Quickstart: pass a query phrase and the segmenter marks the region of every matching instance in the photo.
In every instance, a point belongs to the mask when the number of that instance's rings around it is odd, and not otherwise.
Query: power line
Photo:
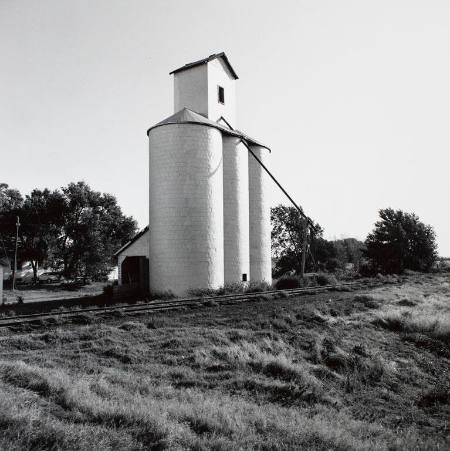
[[[245,146],[250,153],[256,160],[260,165],[272,179],[285,195],[298,211],[301,216],[305,219],[314,232],[318,232],[313,222],[303,211],[292,198],[269,170],[255,154],[250,147],[244,138],[241,138],[241,141]],[[234,129],[228,121],[222,116],[221,116],[219,120],[223,120],[230,129],[234,131]]]
[[[300,215],[304,218],[311,228],[315,231],[317,231],[314,225],[312,220],[306,215],[305,215],[303,211],[292,198],[268,169],[262,162],[254,153],[249,146],[245,140],[241,139],[241,141],[246,147],[251,154],[256,160],[272,179],[282,191],[298,211]]]

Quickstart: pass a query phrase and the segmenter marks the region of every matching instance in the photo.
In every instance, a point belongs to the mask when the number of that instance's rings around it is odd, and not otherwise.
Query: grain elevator
[[[152,293],[171,291],[178,295],[186,295],[191,290],[202,288],[219,288],[225,284],[258,281],[271,282],[270,209],[267,192],[269,180],[261,165],[248,151],[244,141],[260,161],[266,164],[271,150],[237,129],[236,108],[236,81],[238,77],[225,54],[221,53],[183,66],[171,72],[174,78],[174,114],[150,128],[147,133],[149,140],[149,276],[150,289]]]

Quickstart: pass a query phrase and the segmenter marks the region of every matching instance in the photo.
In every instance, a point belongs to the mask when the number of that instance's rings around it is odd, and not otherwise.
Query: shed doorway
[[[126,285],[133,286],[137,287],[144,292],[148,292],[149,288],[149,259],[144,256],[129,256],[122,262],[121,269],[121,281],[122,285]]]

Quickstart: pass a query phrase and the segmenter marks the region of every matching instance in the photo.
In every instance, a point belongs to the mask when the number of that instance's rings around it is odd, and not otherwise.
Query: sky
[[[435,227],[441,256],[450,256],[450,4],[449,0],[245,0],[177,0],[0,0],[0,180],[26,194],[34,188],[56,188],[84,179],[93,189],[115,195],[125,214],[134,216],[142,228],[148,222],[148,142],[145,130],[173,113],[173,82],[170,70],[224,50],[239,77],[237,84],[238,128],[271,147],[270,169],[305,212],[325,229],[325,238],[355,237],[363,240],[373,228],[379,209],[390,207],[416,213],[422,221]],[[275,185],[271,185],[271,204],[288,203]]]

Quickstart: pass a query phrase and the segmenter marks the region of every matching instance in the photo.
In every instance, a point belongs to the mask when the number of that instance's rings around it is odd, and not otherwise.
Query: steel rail
[[[177,309],[185,307],[201,307],[206,305],[211,301],[224,305],[232,303],[244,302],[263,295],[274,295],[284,293],[290,297],[296,295],[307,294],[311,295],[330,290],[339,290],[340,288],[351,287],[364,289],[382,285],[382,283],[376,283],[366,284],[359,282],[345,282],[340,284],[297,288],[281,290],[270,290],[261,292],[249,293],[243,293],[215,296],[210,296],[169,300],[161,300],[151,301],[141,304],[99,307],[43,313],[39,313],[13,316],[0,318],[0,327],[14,326],[39,320],[51,319],[57,317],[74,317],[88,313],[96,315],[118,312],[122,312],[128,314],[133,314],[164,311]]]

